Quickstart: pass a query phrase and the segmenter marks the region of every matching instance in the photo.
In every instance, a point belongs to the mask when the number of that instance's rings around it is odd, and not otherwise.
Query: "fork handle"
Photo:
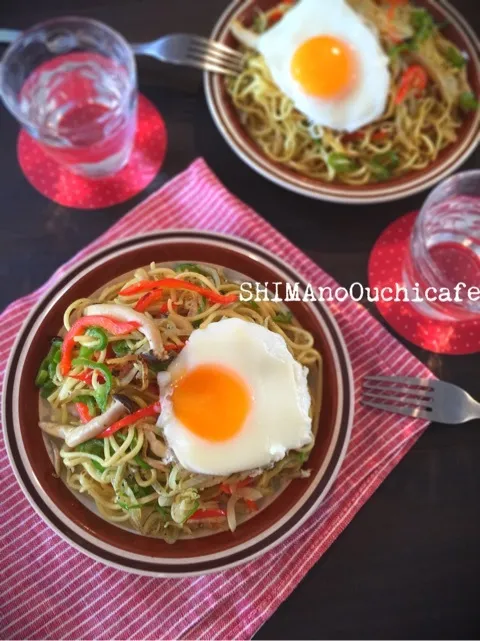
[[[11,29],[0,29],[0,43],[3,44],[9,44],[11,43],[17,38],[21,35],[21,31],[19,31]]]
[[[165,62],[170,62],[165,57],[160,54],[157,48],[152,46],[152,43],[135,43],[130,46],[136,55],[144,55],[152,57],[160,61]]]
[[[473,418],[480,418],[480,403],[478,402],[473,403],[471,409],[472,410]]]

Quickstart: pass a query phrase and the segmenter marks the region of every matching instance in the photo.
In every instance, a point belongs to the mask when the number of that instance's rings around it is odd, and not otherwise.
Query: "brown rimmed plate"
[[[127,272],[151,262],[201,262],[215,264],[244,274],[251,280],[261,282],[300,283],[300,292],[308,283],[286,264],[257,246],[240,239],[213,234],[188,231],[167,231],[122,241],[88,257],[63,275],[37,305],[26,320],[12,350],[5,377],[2,412],[7,451],[18,481],[31,504],[48,525],[74,547],[97,560],[127,571],[156,576],[183,576],[220,571],[252,559],[276,545],[302,524],[314,510],[318,509],[337,475],[348,445],[353,420],[353,383],[349,357],[338,326],[326,306],[320,303],[292,302],[288,304],[297,320],[314,335],[316,347],[322,352],[324,379],[316,442],[309,460],[310,478],[292,481],[281,494],[282,501],[274,501],[248,522],[240,525],[235,533],[224,532],[191,540],[180,540],[173,545],[120,528],[104,519],[80,502],[62,480],[54,477],[52,465],[38,423],[38,392],[34,384],[36,371],[48,347],[50,338],[58,332],[65,308],[77,298],[89,295],[101,286]]]
[[[362,186],[351,186],[338,183],[329,183],[304,176],[287,167],[268,158],[253,141],[242,126],[238,115],[226,91],[223,76],[206,72],[204,78],[207,103],[215,123],[227,142],[240,158],[261,175],[284,188],[312,198],[336,202],[355,204],[364,204],[389,201],[412,195],[430,187],[456,170],[475,149],[479,141],[480,109],[468,115],[461,126],[457,141],[443,150],[432,164],[423,170],[383,182]],[[418,0],[415,4],[429,10],[437,21],[448,25],[443,29],[446,36],[468,55],[468,76],[474,92],[480,96],[480,43],[474,32],[458,11],[445,0]],[[232,20],[239,19],[247,24],[251,23],[256,8],[267,10],[278,4],[278,0],[233,0],[220,17],[210,37],[235,49],[239,45],[229,31]]]

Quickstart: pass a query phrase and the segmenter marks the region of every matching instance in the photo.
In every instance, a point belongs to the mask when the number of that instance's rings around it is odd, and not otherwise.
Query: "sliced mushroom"
[[[113,394],[113,398],[123,404],[125,408],[128,413],[133,413],[139,409],[138,404],[127,396],[123,394]]]
[[[156,355],[151,352],[146,352],[139,355],[141,360],[147,363],[148,366],[156,373],[160,372],[165,371],[176,357],[176,353],[171,353],[167,358],[159,359]]]
[[[99,435],[102,431],[121,418],[127,413],[127,409],[122,401],[114,399],[113,403],[104,413],[85,424],[70,429],[64,436],[66,442],[70,447],[74,447]]]
[[[38,426],[45,432],[51,436],[59,438],[66,439],[66,435],[75,428],[72,428],[72,426],[60,424],[49,422],[41,421]]]

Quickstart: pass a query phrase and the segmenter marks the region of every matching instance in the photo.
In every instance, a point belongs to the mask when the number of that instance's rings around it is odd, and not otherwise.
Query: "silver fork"
[[[164,62],[194,67],[205,70],[228,75],[237,75],[243,69],[243,54],[221,43],[197,35],[177,33],[166,36],[152,42],[133,44],[132,48],[136,54],[148,55]]]
[[[435,422],[451,424],[458,424],[480,417],[480,404],[471,397],[466,391],[455,385],[442,381],[419,378],[396,376],[366,376],[363,381],[362,397],[361,401],[363,405],[391,412],[424,419]]]
[[[244,65],[244,59],[241,53],[221,43],[197,35],[180,33],[166,36],[151,42],[131,44],[133,51],[139,55],[147,55],[164,62],[194,67],[227,75],[236,75],[241,72]],[[20,31],[5,29],[0,29],[0,43],[11,43],[20,35]]]

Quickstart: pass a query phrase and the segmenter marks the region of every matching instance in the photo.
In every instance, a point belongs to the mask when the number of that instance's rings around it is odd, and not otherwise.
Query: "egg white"
[[[168,445],[181,465],[191,471],[204,474],[225,476],[237,472],[263,468],[283,458],[289,449],[297,449],[311,442],[312,438],[310,410],[311,400],[307,382],[308,370],[295,361],[288,349],[284,338],[262,326],[235,318],[228,318],[193,331],[185,347],[168,370],[171,383],[164,385],[165,377],[159,377],[162,409],[157,425],[162,429]],[[199,437],[183,425],[176,417],[172,403],[172,386],[178,377],[195,367],[204,364],[214,364],[228,368],[241,377],[249,389],[251,401],[250,411],[241,430],[228,441],[215,442]]]
[[[350,132],[356,130],[380,117],[385,110],[389,93],[390,75],[388,69],[388,60],[373,29],[343,0],[300,0],[282,19],[258,38],[257,49],[263,55],[275,82],[285,95],[292,100],[296,108],[308,117],[312,124]],[[348,44],[356,56],[358,67],[356,85],[347,95],[327,100],[307,94],[291,74],[291,60],[296,50],[307,40],[320,35],[333,36]]]

